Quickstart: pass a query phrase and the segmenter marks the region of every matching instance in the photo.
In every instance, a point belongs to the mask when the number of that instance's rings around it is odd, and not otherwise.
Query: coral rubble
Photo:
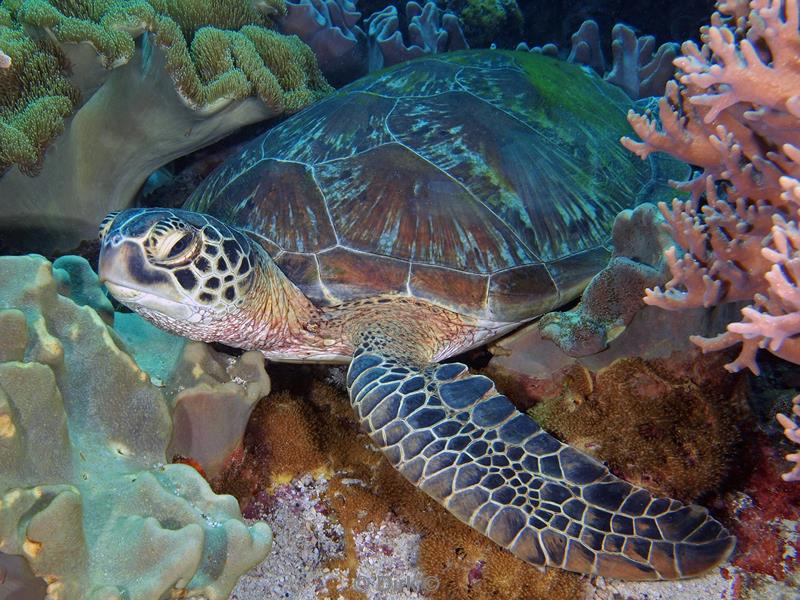
[[[0,461],[0,551],[25,557],[35,574],[47,582],[49,599],[129,598],[158,600],[169,594],[198,594],[210,599],[226,598],[241,574],[265,557],[272,543],[269,528],[261,522],[246,528],[234,498],[215,495],[201,476],[189,466],[165,464],[171,426],[168,407],[162,394],[122,348],[118,337],[91,307],[80,305],[59,292],[70,273],[53,271],[52,265],[40,257],[0,257],[0,334],[5,343],[0,348],[0,435],[4,443]]]

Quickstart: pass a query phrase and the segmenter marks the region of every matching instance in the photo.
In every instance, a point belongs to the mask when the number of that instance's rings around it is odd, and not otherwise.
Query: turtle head
[[[257,278],[258,265],[270,258],[246,234],[210,216],[181,210],[161,209],[131,209],[108,215],[100,225],[100,243],[99,276],[113,296],[122,303],[167,330],[198,340],[225,342],[235,346],[238,334],[248,313],[247,297]]]

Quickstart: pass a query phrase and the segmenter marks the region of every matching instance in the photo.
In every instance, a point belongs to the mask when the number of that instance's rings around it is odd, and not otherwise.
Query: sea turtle
[[[618,145],[630,103],[621,92],[572,65],[535,54],[498,51],[469,51],[416,60],[366,77],[272,129],[210,175],[181,209],[132,209],[109,215],[101,225],[100,277],[119,301],[167,330],[195,339],[262,351],[270,360],[350,361],[347,380],[353,409],[373,441],[400,472],[465,522],[529,563],[629,579],[678,578],[700,574],[730,555],[735,539],[704,509],[657,497],[612,475],[603,464],[558,441],[510,403],[485,376],[472,375],[463,363],[441,361],[492,339],[576,297],[589,278],[606,264],[610,224],[621,209],[669,194],[663,176],[686,174],[676,162],[638,161]]]

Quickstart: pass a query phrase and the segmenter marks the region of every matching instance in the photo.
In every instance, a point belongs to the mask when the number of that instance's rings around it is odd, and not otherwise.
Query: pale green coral
[[[284,36],[271,30],[272,17],[286,11],[282,0],[213,0],[12,0],[3,4],[0,24],[0,46],[12,57],[12,68],[0,71],[0,171],[13,167],[0,181],[0,210],[5,216],[3,236],[18,247],[37,237],[37,250],[70,249],[93,234],[97,222],[109,211],[127,207],[147,176],[165,163],[208,144],[244,125],[301,109],[331,91],[310,48],[294,36]],[[39,172],[36,179],[23,176]]]
[[[272,544],[268,526],[261,524],[245,527],[235,498],[215,495],[201,476],[189,466],[164,464],[171,423],[165,398],[118,343],[116,336],[90,306],[80,306],[58,291],[70,277],[66,272],[54,276],[51,264],[39,257],[0,257],[0,338],[8,341],[0,349],[0,552],[25,556],[35,574],[48,582],[48,598],[68,600],[126,598],[145,600],[196,595],[211,599],[226,598],[240,575],[263,559]]]
[[[62,0],[16,0],[7,3],[8,9],[4,11],[10,37],[26,38],[28,45],[37,46],[22,31],[21,26],[44,30],[60,44],[90,43],[105,68],[114,68],[128,63],[134,57],[137,37],[146,32],[154,34],[155,43],[166,53],[166,66],[179,92],[191,106],[204,109],[222,101],[238,100],[254,94],[277,112],[296,110],[317,99],[329,89],[316,64],[316,60],[308,47],[297,39],[270,32],[271,16],[286,13],[282,0],[258,4],[244,1],[154,0],[77,2]],[[48,63],[49,71],[42,76],[28,69],[25,77],[38,86],[56,87],[55,93],[68,84],[54,56]],[[64,104],[59,116],[63,119],[71,110]],[[0,167],[16,163],[12,160],[0,161]],[[284,94],[292,95],[291,101],[285,103]],[[5,43],[25,43],[20,38]]]
[[[11,60],[10,68],[0,69],[0,173],[9,164],[16,164],[27,174],[35,174],[41,159],[43,150],[50,141],[64,130],[64,119],[73,111],[80,94],[64,74],[64,58],[55,45],[43,40],[35,41],[25,34],[20,26],[12,24],[10,14],[0,7],[0,48]]]

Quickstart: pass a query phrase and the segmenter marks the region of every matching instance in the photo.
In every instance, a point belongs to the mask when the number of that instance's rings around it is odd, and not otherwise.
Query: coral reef
[[[673,43],[665,43],[656,48],[654,37],[649,35],[638,37],[633,28],[619,22],[612,30],[612,68],[604,75],[604,79],[622,88],[633,98],[643,98],[662,94],[672,70],[672,62],[677,53],[677,46]]]
[[[516,0],[447,0],[446,7],[458,16],[463,24],[466,39],[474,47],[488,47],[492,44],[496,44],[502,47],[508,47],[511,41],[518,40],[521,36],[523,25],[522,13]]]
[[[620,476],[682,499],[693,500],[724,480],[737,439],[736,426],[746,415],[741,378],[730,378],[720,367],[726,355],[703,356],[689,341],[690,334],[713,334],[723,329],[737,310],[733,304],[712,309],[699,308],[679,313],[664,311],[641,302],[644,286],[666,279],[661,252],[671,241],[654,206],[646,204],[618,215],[612,234],[613,254],[608,266],[592,279],[575,309],[547,314],[537,322],[489,346],[493,356],[485,371],[518,406],[533,409],[534,418],[567,442],[605,460]]]
[[[530,48],[527,43],[519,43],[515,49],[522,51],[536,51],[551,56],[561,56],[569,62],[583,65],[591,68],[607,81],[623,89],[633,100],[653,96],[660,96],[664,91],[667,81],[672,78],[674,71],[672,62],[677,54],[677,45],[673,43],[665,43],[656,48],[655,37],[648,35],[639,37],[630,26],[618,22],[612,29],[612,67],[608,69],[602,46],[599,28],[594,20],[586,20],[572,36],[570,50],[564,53],[554,44],[550,43]]]
[[[223,3],[146,1],[61,2],[57,0],[15,0],[0,7],[0,44],[11,58],[11,68],[0,71],[0,131],[4,140],[0,168],[11,168],[0,180],[5,237],[15,234],[14,244],[42,251],[73,248],[81,239],[93,237],[96,224],[108,211],[127,206],[148,175],[166,162],[208,144],[243,125],[301,109],[329,91],[311,50],[297,38],[270,31],[273,16],[284,11],[282,0],[254,3],[240,1]],[[35,234],[46,228],[48,236]]]
[[[215,495],[199,474],[189,466],[164,464],[171,425],[165,397],[121,347],[119,338],[90,306],[81,306],[58,291],[70,277],[67,271],[54,274],[51,264],[40,257],[0,257],[0,369],[0,428],[4,449],[0,459],[0,552],[24,556],[35,574],[47,582],[48,599],[66,599],[127,597],[156,600],[170,594],[198,594],[210,599],[227,597],[240,575],[266,556],[271,544],[270,529],[261,522],[246,528],[234,498]],[[86,289],[77,282],[72,288]]]
[[[614,472],[629,481],[686,501],[691,501],[716,488],[728,473],[738,439],[737,426],[746,417],[744,380],[734,377],[719,368],[724,357],[718,355],[712,360],[698,361],[696,351],[663,360],[645,360],[638,358],[622,358],[595,373],[579,365],[566,372],[559,394],[542,400],[530,412],[535,419],[561,439],[605,461]]]
[[[462,32],[458,18],[454,14],[440,10],[434,2],[429,1],[422,5],[410,0],[405,7],[405,18],[407,33],[407,42],[400,30],[400,19],[396,6],[390,5],[369,17],[365,22],[369,43],[369,70],[373,71],[428,54],[465,49],[469,46]]]
[[[66,71],[66,59],[53,43],[45,39],[41,40],[34,39],[27,35],[21,24],[12,19],[11,12],[4,6],[0,6],[0,47],[4,49],[2,55],[3,69],[0,73],[0,174],[15,163],[24,174],[35,175],[40,165],[45,146],[64,130],[64,120],[79,102],[80,92],[69,80]]]
[[[268,558],[241,578],[231,596],[232,600],[249,600],[308,599],[324,597],[339,597],[338,594],[325,595],[328,585],[338,589],[341,582],[348,583],[347,572],[327,566],[333,561],[341,558],[344,546],[344,531],[341,524],[330,518],[330,507],[326,498],[328,484],[324,477],[313,478],[308,474],[289,483],[279,485],[268,492],[262,491],[244,508],[246,518],[268,521],[274,532],[275,540],[272,552]]]
[[[713,338],[696,337],[692,340],[707,352],[740,345],[739,356],[725,367],[733,371],[748,368],[757,375],[756,354],[761,347],[791,362],[800,363],[800,233],[796,224],[800,207],[800,127],[800,68],[795,60],[800,47],[797,0],[719,2],[710,25],[702,29],[702,48],[690,41],[682,45],[682,57],[675,61],[678,71],[658,106],[660,126],[652,115],[629,114],[629,120],[642,142],[623,137],[623,144],[643,158],[654,152],[666,152],[703,169],[702,173],[681,187],[691,192],[691,199],[660,206],[677,244],[665,254],[673,278],[662,288],[649,290],[645,302],[670,310],[740,301],[751,302],[742,311],[742,320],[729,324],[727,331]]]
[[[540,44],[550,42],[562,47],[568,46],[570,38],[583,22],[590,19],[597,23],[602,33],[602,47],[607,53],[610,49],[610,34],[615,23],[624,23],[632,27],[634,31],[647,33],[655,36],[659,43],[672,40],[697,39],[699,27],[707,22],[709,16],[713,10],[714,0],[677,0],[667,3],[631,2],[627,0],[583,0],[579,3],[572,0],[526,0],[519,3],[524,19],[523,39]]]
[[[732,560],[732,576],[738,580],[738,587],[743,587],[750,579],[762,586],[777,582],[784,582],[795,596],[800,580],[800,493],[800,488],[795,483],[782,481],[779,475],[782,464],[781,458],[768,437],[756,431],[748,431],[744,443],[743,457],[737,469],[739,477],[735,489],[724,495],[724,509],[728,514],[726,520],[737,537],[737,551]],[[781,597],[777,594],[773,596],[753,594],[752,598]]]
[[[777,420],[784,429],[784,433],[787,439],[797,445],[800,445],[800,424],[794,421],[791,416],[787,416],[779,413],[777,416]],[[786,455],[786,460],[795,464],[791,470],[783,474],[782,477],[785,481],[800,481],[800,451]],[[792,403],[793,407],[792,414],[796,417],[800,417],[800,395],[794,397]]]
[[[258,404],[248,428],[244,453],[214,485],[237,493],[245,505],[244,515],[266,519],[276,530],[275,555],[244,577],[233,596],[239,600],[258,600],[282,597],[285,593],[299,597],[386,598],[565,600],[584,597],[611,599],[615,589],[627,589],[621,581],[588,580],[556,569],[543,572],[521,562],[449,515],[440,506],[401,477],[358,429],[343,389],[320,381],[326,371],[319,367],[281,367],[272,372],[278,393]],[[629,454],[620,458],[624,471],[635,475],[642,463],[655,464],[657,474],[673,469],[675,473],[654,484],[683,489],[686,496],[709,488],[734,459],[729,446],[736,437],[737,417],[727,393],[740,397],[742,379],[689,358],[685,362],[694,362],[693,373],[660,404],[659,397],[681,373],[684,363],[670,371],[658,365],[645,365],[636,382],[625,382],[629,368],[605,376],[614,384],[602,401],[608,410],[614,410],[614,395],[634,388],[650,394],[627,403],[615,414],[627,422],[635,412],[643,413],[636,424],[654,417],[656,430],[628,428],[635,438],[628,443]],[[633,597],[697,600],[703,591],[728,590],[734,585],[723,578],[724,569],[699,580],[639,584]],[[584,425],[590,433],[598,427],[611,436],[609,416],[595,410],[593,423],[585,411]],[[666,466],[657,446],[663,442],[670,452],[690,451],[690,457],[670,456]],[[701,463],[713,449],[720,453],[708,466]],[[599,398],[601,382],[585,402]],[[382,570],[396,564],[392,573]],[[723,357],[713,356],[718,366]],[[713,379],[723,382],[715,389]]]
[[[662,254],[670,240],[663,231],[662,223],[654,206],[650,204],[642,204],[635,209],[622,211],[615,219],[612,231],[612,245],[614,249],[608,265],[591,280],[582,295],[579,303],[573,310],[547,313],[537,322],[543,338],[552,340],[569,356],[584,356],[597,353],[608,347],[608,343],[623,332],[638,311],[643,307],[642,295],[644,288],[664,282]]]
[[[429,0],[421,4],[412,0],[400,9],[392,2],[363,20],[354,0],[300,0],[288,2],[286,14],[277,18],[278,27],[284,33],[297,35],[314,50],[325,78],[338,87],[370,72],[424,55],[468,48],[459,20],[452,12],[441,10],[434,1]]]
[[[25,557],[0,553],[0,600],[43,600],[46,595],[46,584],[42,579],[38,578],[32,573]]]
[[[359,430],[345,392],[319,381],[311,372],[301,377],[295,371],[292,379],[295,389],[281,391],[256,405],[246,436],[244,454],[215,484],[215,490],[234,492],[248,506],[243,510],[245,515],[264,515],[269,522],[272,514],[284,512],[283,498],[288,492],[295,495],[294,507],[305,514],[311,531],[320,532],[320,513],[331,521],[324,529],[329,532],[341,527],[341,549],[327,553],[330,560],[322,566],[313,556],[307,564],[322,577],[333,575],[324,583],[331,597],[380,598],[380,591],[401,593],[403,584],[429,598],[441,600],[507,598],[511,600],[570,600],[581,596],[584,584],[579,576],[553,568],[544,573],[518,559],[456,519],[423,492],[408,483]],[[403,561],[404,568],[418,569],[422,579],[395,573],[393,581],[381,578],[376,554],[387,553],[386,559]],[[399,549],[396,542],[381,544],[380,530],[396,531],[407,542]],[[310,487],[319,491],[313,504],[306,501],[299,490]],[[407,553],[419,534],[417,564]],[[302,478],[309,473],[321,485]],[[316,539],[327,539],[330,535],[311,534]],[[402,584],[386,590],[392,581]],[[243,600],[263,596],[239,596]]]
[[[286,0],[286,15],[278,16],[276,20],[279,30],[287,35],[292,34],[296,35],[311,47],[327,80],[333,85],[338,87],[366,74],[369,69],[367,57],[367,40],[366,33],[358,24],[361,19],[361,14],[357,9],[356,2],[352,0]]]
[[[270,392],[270,380],[265,371],[263,354],[252,350],[237,358],[218,353],[204,343],[193,342],[187,344],[166,383],[165,390],[173,422],[173,434],[167,450],[167,457],[189,457],[201,465],[205,473],[212,478],[218,475],[226,462],[240,447],[247,422],[256,403]]]
[[[189,341],[159,329],[135,313],[112,313],[109,323],[121,341],[125,350],[163,393],[168,405],[172,421],[172,435],[166,453],[173,462],[185,462],[199,468],[204,476],[215,477],[231,457],[239,451],[247,422],[256,402],[270,392],[270,380],[265,370],[264,359],[260,352],[251,351],[236,357],[217,351],[208,345]],[[96,300],[91,306],[98,312],[111,304],[102,292],[96,275],[82,257],[66,256],[54,261],[56,278],[67,266],[71,270],[70,281],[80,281],[78,289],[84,294],[76,299],[73,283],[63,284],[63,291],[80,304],[79,298],[87,296]]]

